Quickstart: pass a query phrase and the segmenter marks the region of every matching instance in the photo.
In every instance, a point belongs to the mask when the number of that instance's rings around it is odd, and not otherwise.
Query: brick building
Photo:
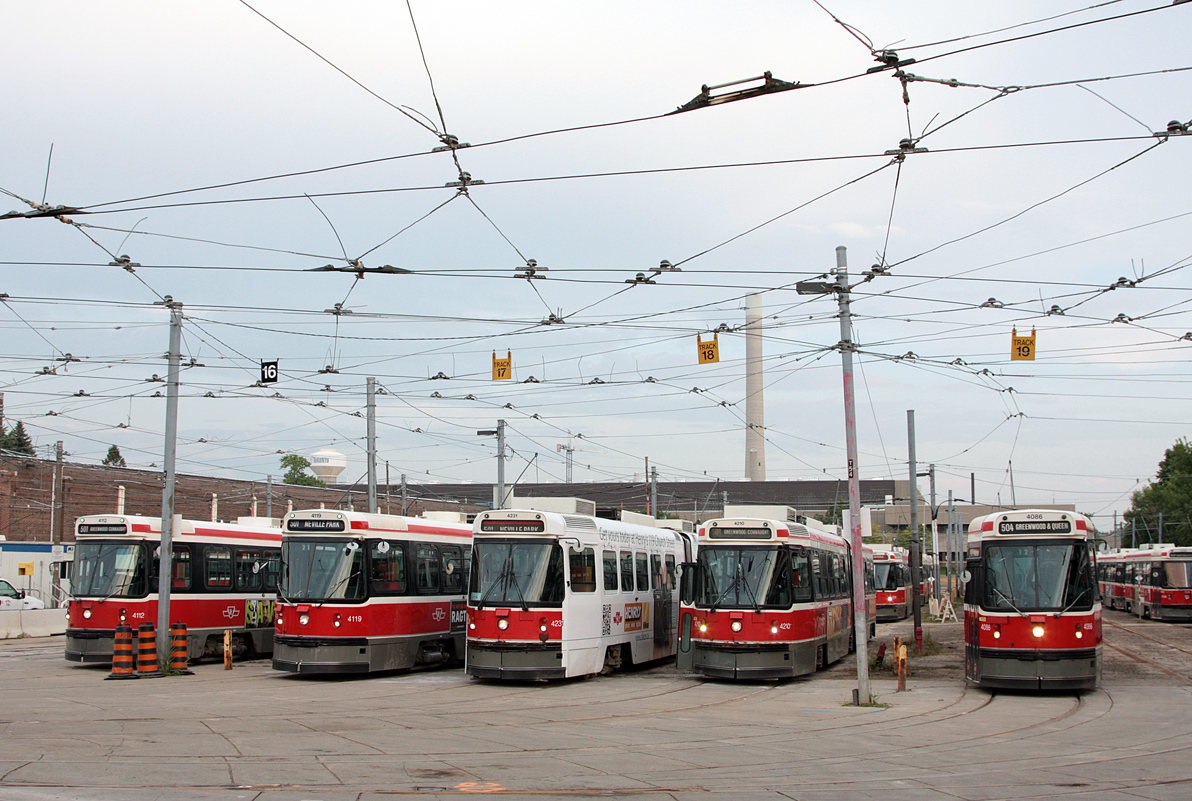
[[[10,541],[72,542],[74,521],[78,516],[118,512],[122,497],[125,514],[158,517],[161,513],[164,472],[63,462],[60,494],[55,490],[57,462],[32,457],[0,457],[0,535]],[[178,474],[176,478],[176,512],[187,519],[232,521],[241,516],[267,516],[280,517],[290,508],[318,507],[367,509],[367,489],[336,486],[321,488]],[[446,501],[413,499],[407,512],[415,516],[431,510],[475,511],[479,508]],[[382,493],[378,508],[385,513],[387,500]],[[389,505],[393,513],[400,513],[400,505]]]

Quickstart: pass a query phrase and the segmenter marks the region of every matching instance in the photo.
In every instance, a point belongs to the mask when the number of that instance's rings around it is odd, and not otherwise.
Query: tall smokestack
[[[760,294],[751,294],[746,297],[746,324],[745,328],[746,358],[746,435],[745,439],[746,459],[745,478],[750,481],[766,481],[765,457],[762,349],[762,302]]]

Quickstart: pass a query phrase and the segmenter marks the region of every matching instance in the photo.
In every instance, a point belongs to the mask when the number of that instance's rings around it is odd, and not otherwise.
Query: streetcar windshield
[[[562,605],[565,586],[562,548],[557,541],[549,540],[494,540],[478,538],[473,544],[469,599],[474,606],[516,606],[527,610],[529,606]]]
[[[304,538],[283,539],[282,548],[282,569],[279,593],[284,600],[349,601],[365,599],[364,550],[356,540],[333,539],[324,540]]]
[[[1161,586],[1171,588],[1192,588],[1192,562],[1162,562],[1163,569]]]
[[[1088,546],[1085,542],[1042,542],[1020,541],[1011,543],[990,543],[985,546],[984,607],[990,609],[1024,611],[1044,611],[1087,610],[1092,608],[1095,596]]]
[[[104,541],[81,541],[76,544],[71,580],[73,595],[83,597],[144,597],[148,592],[147,562],[145,547],[140,543]]]
[[[756,547],[706,546],[699,551],[695,605],[709,608],[760,608],[764,606],[789,606],[792,601],[790,560],[786,549]]]
[[[875,565],[876,581],[876,589],[880,591],[891,591],[900,589],[908,583],[906,572],[902,565],[895,563],[881,563]]]

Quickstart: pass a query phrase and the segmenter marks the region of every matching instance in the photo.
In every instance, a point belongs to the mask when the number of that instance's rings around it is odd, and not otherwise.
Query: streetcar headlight
[[[771,634],[776,634],[780,631],[777,622],[778,621],[771,621],[771,629],[770,627]]]
[[[548,631],[548,627],[545,619],[541,619],[539,628],[541,630],[539,631],[544,633]]]
[[[891,596],[887,596],[887,602],[895,602],[896,600],[896,596],[890,595]]]
[[[1083,634],[1081,630],[1076,630],[1075,633],[1075,637],[1078,639],[1082,639]]]
[[[92,615],[92,611],[89,609],[84,609],[82,614],[84,619],[90,619]],[[121,614],[121,620],[123,621],[124,617]]]
[[[473,631],[476,627],[476,625],[474,621],[469,623],[469,629]]]
[[[509,626],[508,618],[501,618],[498,622],[498,629],[502,631],[507,630]]]
[[[995,629],[992,635],[994,639],[1000,639],[1001,635],[1000,629]]]
[[[333,623],[334,627],[341,627],[341,615],[336,614]]]
[[[706,622],[701,621],[698,626],[700,633],[706,633],[708,628]]]
[[[310,620],[309,615],[304,613],[299,616],[299,623],[304,626],[309,624]]]
[[[742,627],[742,623],[738,620],[734,620],[730,625],[731,630],[735,633],[741,631]]]
[[[1032,629],[1032,633],[1034,637],[1039,638],[1043,638],[1045,630],[1042,625],[1035,625]]]
[[[275,618],[276,625],[277,627],[281,627],[283,625],[283,621],[282,617],[279,613]]]

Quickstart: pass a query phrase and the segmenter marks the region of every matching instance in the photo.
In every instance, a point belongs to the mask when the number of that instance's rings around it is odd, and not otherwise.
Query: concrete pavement
[[[142,801],[162,799],[305,801],[452,798],[479,794],[528,799],[589,797],[830,801],[837,799],[1072,799],[1104,801],[1192,798],[1192,686],[1111,686],[1089,694],[989,694],[953,681],[911,679],[907,693],[896,693],[893,681],[875,680],[874,689],[886,708],[847,707],[854,682],[827,677],[777,683],[726,683],[646,670],[580,681],[539,684],[491,684],[450,669],[358,679],[319,679],[277,673],[265,662],[240,663],[229,673],[219,664],[197,665],[195,676],[104,682],[108,670],[65,663],[60,637],[0,642],[0,798],[16,801]]]

